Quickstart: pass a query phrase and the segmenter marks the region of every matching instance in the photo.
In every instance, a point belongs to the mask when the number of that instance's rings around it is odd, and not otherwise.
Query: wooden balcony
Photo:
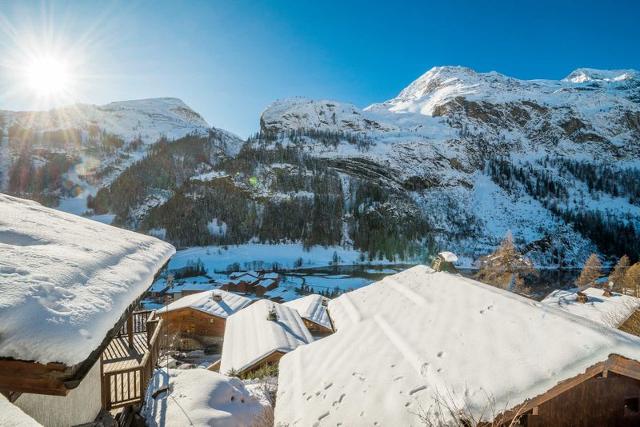
[[[159,356],[162,320],[158,318],[151,318],[151,311],[140,311],[133,313],[117,336],[110,342],[101,357],[102,395],[103,409],[110,410],[142,403],[144,399],[146,389]]]

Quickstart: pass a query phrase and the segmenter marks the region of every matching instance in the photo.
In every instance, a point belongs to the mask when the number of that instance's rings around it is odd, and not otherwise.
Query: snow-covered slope
[[[154,98],[110,103],[102,106],[81,104],[58,108],[47,111],[21,112],[0,111],[0,190],[23,197],[32,198],[71,213],[79,214],[92,213],[87,204],[87,197],[95,197],[100,188],[110,183],[129,167],[146,156],[155,144],[161,141],[171,141],[186,137],[218,140],[227,154],[236,154],[241,143],[238,137],[223,130],[211,128],[205,120],[182,101],[175,98]],[[113,215],[101,215],[94,218],[102,221],[111,222]]]
[[[634,70],[610,70],[578,69],[562,80],[519,80],[496,72],[480,73],[468,68],[447,66],[433,68],[413,82],[392,99],[360,109],[350,104],[324,100],[290,99],[275,102],[264,111],[260,123],[266,135],[278,134],[280,143],[300,146],[310,155],[326,160],[331,167],[340,172],[347,183],[359,178],[377,182],[391,189],[408,194],[428,219],[432,229],[446,231],[459,235],[453,241],[449,238],[440,241],[463,255],[463,259],[474,252],[488,250],[509,228],[523,245],[553,236],[566,249],[570,241],[572,253],[566,257],[581,262],[586,254],[595,249],[593,235],[575,218],[575,213],[607,217],[613,223],[639,226],[635,190],[623,190],[621,196],[613,180],[609,187],[598,190],[594,184],[604,174],[614,175],[623,170],[630,170],[622,185],[632,184],[640,175],[640,74]],[[547,194],[541,189],[542,181],[552,190],[559,189],[559,194]],[[338,135],[339,143],[327,143],[326,134]],[[494,165],[498,158],[515,170],[507,171],[504,164]],[[593,168],[595,172],[586,177],[583,167]],[[542,263],[556,263],[546,254]],[[581,163],[566,166],[568,161]]]
[[[80,130],[90,133],[91,129],[96,127],[100,130],[119,137],[127,141],[139,138],[146,143],[154,143],[162,136],[172,139],[176,139],[192,133],[206,134],[210,126],[201,116],[179,99],[175,98],[153,98],[148,99],[114,102],[101,106],[85,104],[79,104],[53,109],[48,111],[20,112],[5,111],[0,113],[4,117],[5,127],[17,126],[36,132],[41,132],[63,130]]]

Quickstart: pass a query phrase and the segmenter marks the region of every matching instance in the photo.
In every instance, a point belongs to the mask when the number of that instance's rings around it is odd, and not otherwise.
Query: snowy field
[[[360,252],[339,247],[313,247],[306,251],[301,244],[268,245],[264,244],[248,244],[237,246],[219,247],[215,246],[190,248],[178,252],[169,262],[169,272],[175,272],[180,269],[199,262],[203,264],[206,274],[200,276],[175,279],[169,293],[204,291],[218,288],[229,281],[229,271],[238,269],[245,271],[279,270],[281,275],[280,286],[264,294],[266,298],[279,298],[286,302],[301,297],[300,289],[304,286],[307,292],[322,293],[339,293],[359,288],[372,283],[387,275],[394,274],[410,266],[412,264],[400,265],[378,260],[371,262],[363,261]],[[167,287],[166,278],[161,276],[153,285],[151,291],[160,292]],[[143,306],[149,309],[159,308],[157,302],[145,299]],[[338,259],[338,265],[334,264],[334,259]]]
[[[324,247],[320,246],[314,246],[307,250],[300,243],[270,245],[266,244],[249,244],[230,246],[218,246],[196,247],[178,251],[169,264],[169,269],[176,269],[184,267],[199,259],[204,263],[206,269],[211,273],[227,271],[232,264],[239,263],[241,269],[250,270],[270,270],[275,266],[281,269],[304,269],[325,267],[334,265],[334,257],[337,257],[338,265],[386,265],[397,264],[384,260],[368,261],[366,256],[359,251],[335,246]]]

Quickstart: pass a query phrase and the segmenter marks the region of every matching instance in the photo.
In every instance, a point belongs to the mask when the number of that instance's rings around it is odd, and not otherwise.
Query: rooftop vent
[[[218,294],[213,294],[212,296],[212,300],[216,302],[221,302],[223,298],[222,299],[222,295]]]
[[[276,321],[278,320],[278,316],[274,305],[269,310],[267,317],[267,320],[272,321]]]

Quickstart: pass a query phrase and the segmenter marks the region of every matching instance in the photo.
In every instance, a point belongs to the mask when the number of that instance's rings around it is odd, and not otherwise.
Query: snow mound
[[[151,285],[155,274],[175,251],[171,245],[154,238],[113,227],[84,218],[44,207],[36,203],[0,194],[0,305],[0,356],[40,362],[59,362],[71,366],[85,360],[99,345],[129,305]]]
[[[220,318],[226,318],[232,314],[250,304],[253,300],[240,295],[216,289],[182,297],[161,309],[157,311],[163,313],[177,310],[189,307]]]
[[[326,328],[330,330],[332,329],[331,323],[327,309],[328,298],[322,296],[317,294],[312,294],[284,303],[283,305],[297,310],[301,317]]]
[[[193,426],[239,427],[266,426],[273,408],[258,395],[252,394],[239,379],[227,377],[217,373],[203,369],[193,369],[189,370],[171,370],[169,376],[163,370],[156,370],[152,379],[146,396],[144,414],[147,425],[151,427],[178,426],[188,425]],[[152,393],[170,384],[169,392],[162,393],[153,398]]]
[[[603,289],[589,288],[583,291],[587,296],[587,303],[579,303],[577,300],[577,289],[565,290],[556,290],[551,293],[541,302],[547,305],[610,327],[617,328],[629,318],[640,306],[640,299],[632,296],[614,293],[609,297],[603,296]]]
[[[550,389],[560,382],[584,372],[586,368],[605,360],[611,353],[640,361],[640,339],[505,291],[453,274],[438,272],[424,266],[417,266],[330,301],[329,308],[337,333],[287,354],[280,360],[275,425],[334,425],[356,420],[359,425],[424,425],[417,414],[426,415],[442,399],[458,408],[467,408],[477,419],[487,407],[488,399],[495,399],[493,408],[511,408]]]
[[[454,253],[447,251],[443,251],[438,254],[444,261],[452,263],[456,263],[458,261],[458,257]]]
[[[286,306],[266,300],[260,300],[228,317],[226,322],[223,347],[220,366],[220,373],[227,373],[233,370],[240,372],[251,367],[266,357],[276,352],[287,353],[302,345],[310,343],[313,339],[297,311]],[[268,320],[269,313],[274,308],[277,320]]]
[[[4,395],[0,393],[0,427],[41,427],[41,425],[28,415],[25,413],[18,407],[12,404]]]

